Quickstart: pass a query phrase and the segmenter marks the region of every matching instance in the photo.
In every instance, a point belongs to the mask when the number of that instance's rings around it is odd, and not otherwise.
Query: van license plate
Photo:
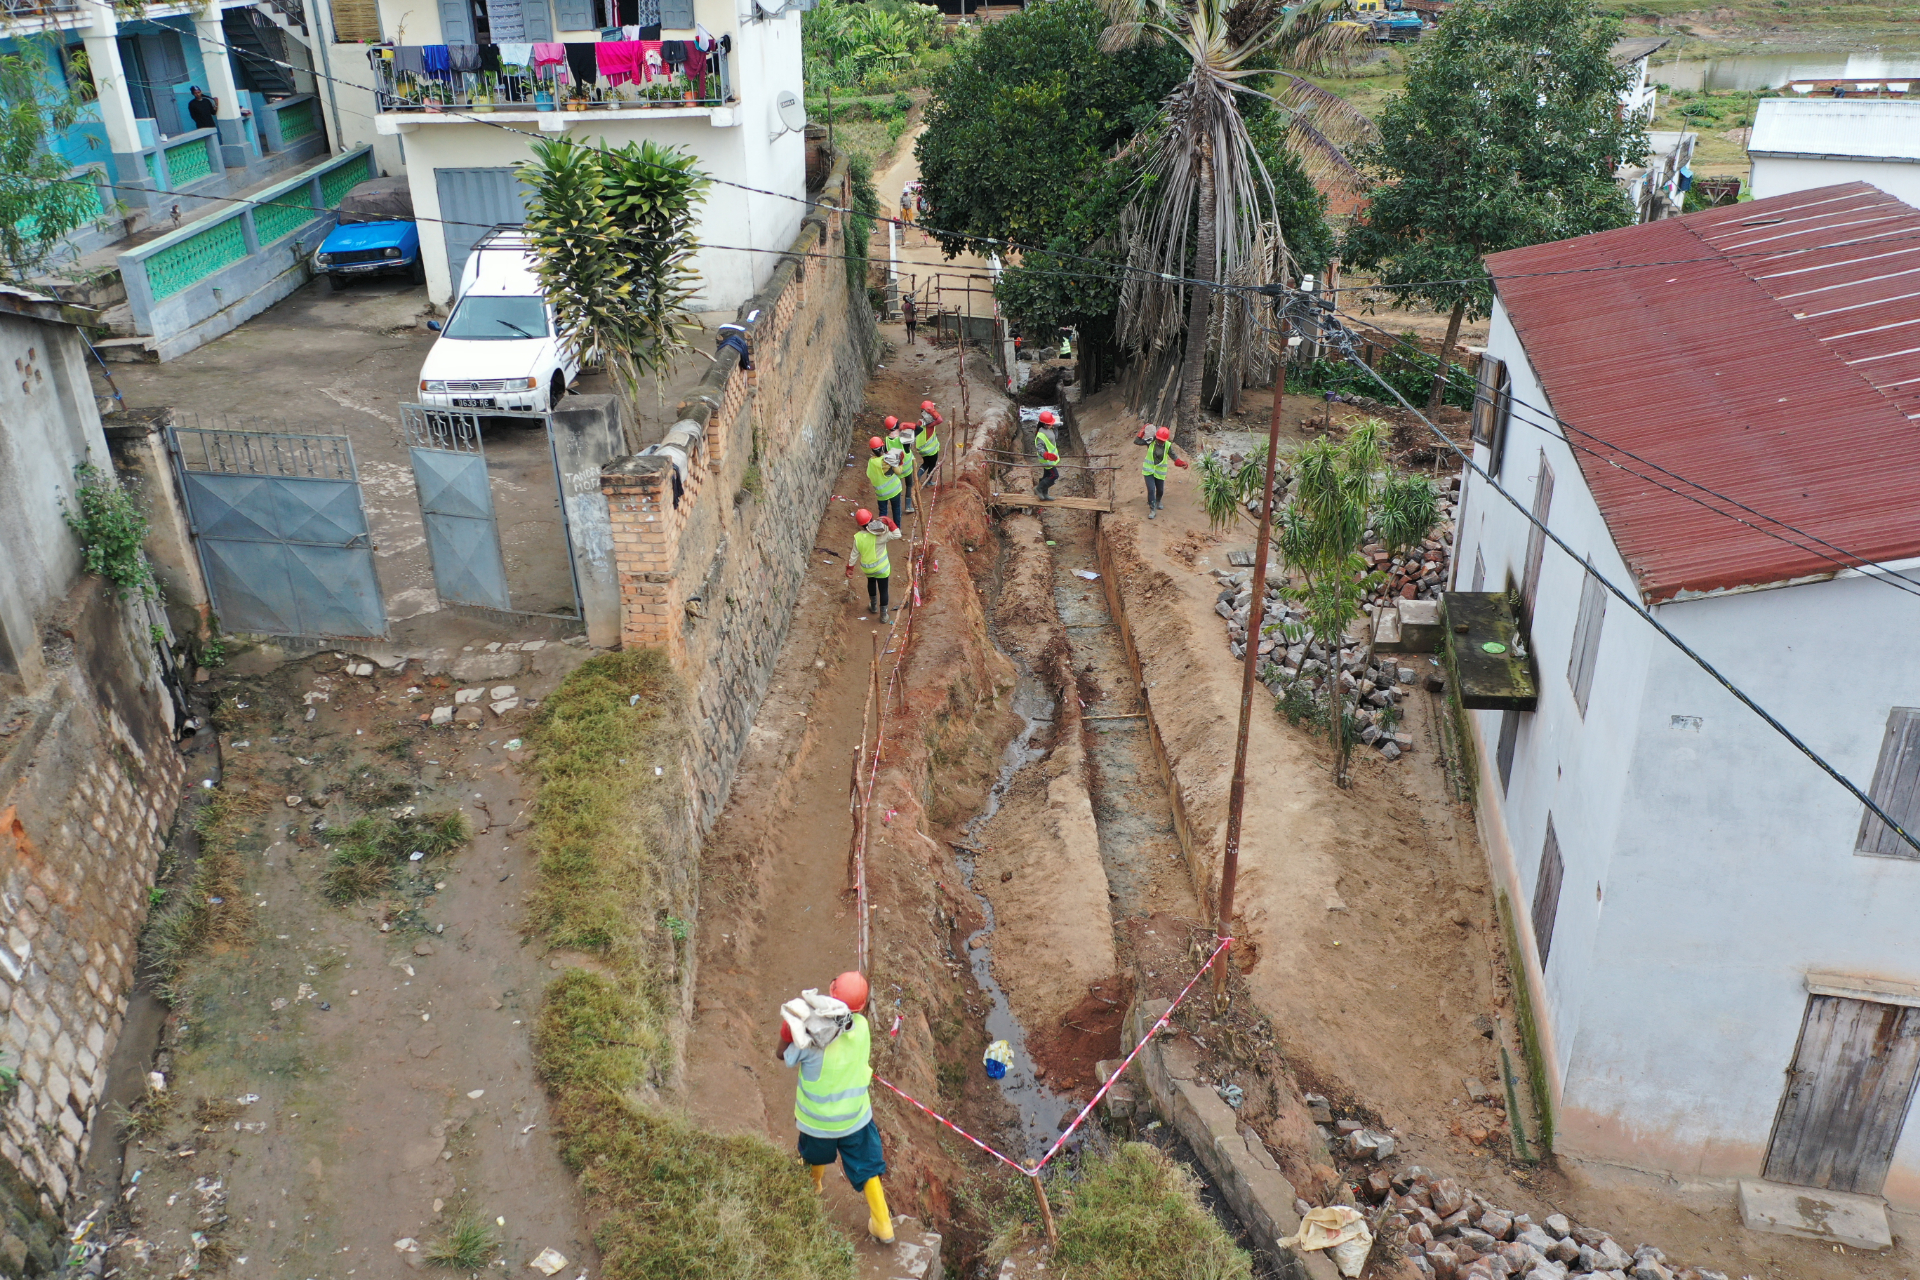
[[[487,408],[496,407],[496,401],[492,398],[454,398],[453,403],[454,407],[467,408]]]

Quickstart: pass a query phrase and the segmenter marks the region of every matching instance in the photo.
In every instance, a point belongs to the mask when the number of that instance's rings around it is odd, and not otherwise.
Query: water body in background
[[[1869,82],[1911,77],[1920,90],[1920,49],[1884,49],[1857,53],[1820,50],[1678,60],[1649,66],[1648,79],[1677,89],[1741,90],[1748,91],[1783,87],[1791,81],[1846,78]]]

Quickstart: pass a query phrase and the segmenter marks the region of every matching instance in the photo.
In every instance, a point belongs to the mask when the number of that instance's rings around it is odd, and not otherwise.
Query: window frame
[[[1540,967],[1544,976],[1551,950],[1564,881],[1564,861],[1551,814],[1548,815],[1530,916]]]
[[[1588,708],[1606,610],[1607,592],[1589,560],[1585,566],[1568,667],[1568,679],[1573,691],[1575,704],[1583,719]]]
[[[1873,777],[1868,793],[1872,800],[1914,835],[1920,835],[1920,707],[1891,707]],[[1863,805],[1854,851],[1857,856],[1920,860],[1918,852]]]

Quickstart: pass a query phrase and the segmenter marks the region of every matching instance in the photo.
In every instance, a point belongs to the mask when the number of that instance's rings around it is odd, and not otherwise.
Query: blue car
[[[394,274],[404,275],[415,285],[425,284],[425,274],[409,188],[405,178],[380,178],[356,185],[339,205],[340,222],[327,237],[313,259],[316,272],[326,275],[333,291],[344,291],[354,277]]]

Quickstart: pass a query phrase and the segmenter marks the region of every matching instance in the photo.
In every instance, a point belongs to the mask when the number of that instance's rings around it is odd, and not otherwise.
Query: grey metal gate
[[[416,405],[401,405],[401,415],[418,493],[437,593],[443,602],[509,611],[509,593],[477,414],[435,410]]]
[[[474,245],[495,225],[524,223],[526,214],[525,193],[515,170],[510,167],[490,168],[438,168],[434,172],[450,273],[450,288],[457,293],[466,260]]]
[[[230,632],[337,638],[385,637],[388,629],[351,443],[346,436],[169,427],[168,436],[202,567],[221,628]]]

